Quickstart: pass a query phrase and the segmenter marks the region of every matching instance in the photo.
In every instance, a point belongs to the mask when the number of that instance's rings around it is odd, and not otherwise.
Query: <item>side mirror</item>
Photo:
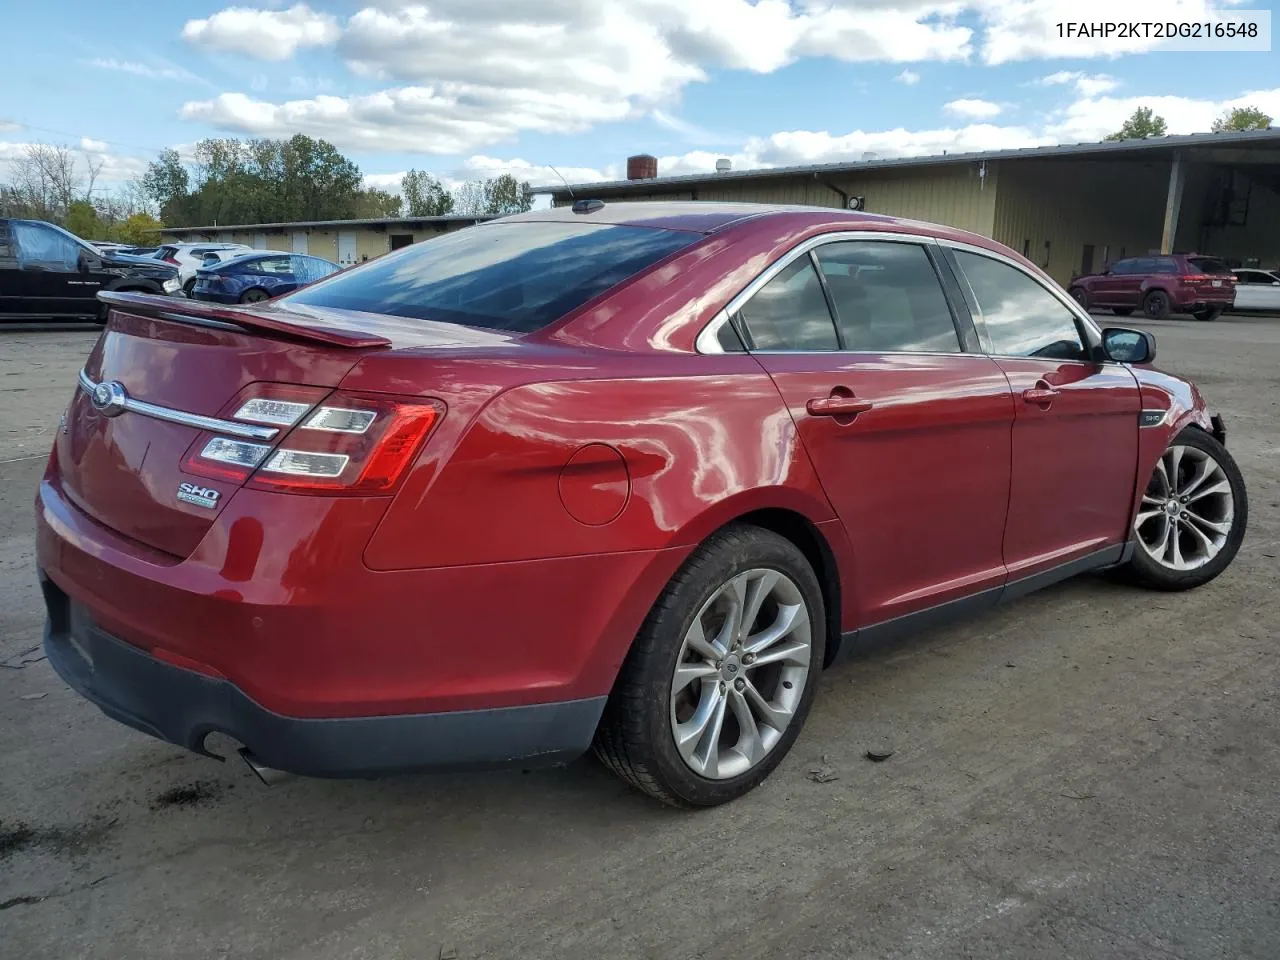
[[[81,272],[88,272],[101,269],[102,265],[102,260],[83,250],[78,257],[78,267]]]
[[[1102,331],[1102,350],[1107,359],[1118,363],[1143,364],[1154,362],[1156,354],[1156,344],[1154,336],[1148,332],[1124,328],[1107,328]]]

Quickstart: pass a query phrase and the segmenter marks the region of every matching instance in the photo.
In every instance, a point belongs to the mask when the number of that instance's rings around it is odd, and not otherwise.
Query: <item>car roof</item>
[[[589,212],[577,213],[569,205],[519,214],[491,221],[487,226],[516,222],[570,222],[677,229],[710,234],[741,221],[784,215],[799,215],[830,221],[833,225],[847,224],[852,228],[867,228],[889,223],[947,230],[939,225],[923,224],[903,218],[822,207],[745,202],[679,201],[632,201],[603,203]]]

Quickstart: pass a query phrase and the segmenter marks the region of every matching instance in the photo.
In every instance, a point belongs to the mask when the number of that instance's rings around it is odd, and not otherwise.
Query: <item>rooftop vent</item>
[[[731,171],[732,167],[732,161],[728,158],[721,158],[716,161],[716,171],[719,173],[725,173]]]
[[[658,173],[656,157],[643,154],[629,157],[627,161],[627,180],[643,180],[656,178]]]

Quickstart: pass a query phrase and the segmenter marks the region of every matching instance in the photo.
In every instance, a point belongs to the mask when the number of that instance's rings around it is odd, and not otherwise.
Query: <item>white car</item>
[[[1233,309],[1280,312],[1280,271],[1271,271],[1255,268],[1238,268],[1233,270],[1237,283]]]
[[[154,257],[178,267],[183,293],[189,296],[196,279],[196,273],[201,267],[224,261],[247,254],[256,252],[254,248],[243,244],[211,242],[200,243],[171,243],[163,245],[155,252]]]

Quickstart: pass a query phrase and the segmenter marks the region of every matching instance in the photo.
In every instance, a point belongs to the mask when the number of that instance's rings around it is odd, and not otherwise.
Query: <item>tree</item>
[[[402,178],[401,186],[408,217],[442,216],[453,212],[455,200],[443,184],[428,172],[411,169]]]
[[[69,205],[64,225],[68,231],[85,240],[97,240],[103,237],[103,225],[93,204],[86,200],[76,200]]]
[[[91,201],[95,184],[102,167],[102,159],[85,158],[83,164],[77,161],[76,154],[67,147],[42,144],[28,144],[21,155],[10,161],[11,181],[3,190],[3,207],[8,214],[64,223],[72,204],[78,201]]]
[[[455,206],[458,212],[470,216],[493,215],[504,215],[528,211],[532,206],[532,192],[528,182],[519,182],[511,174],[504,174],[496,178],[480,181],[470,181],[462,185],[455,198]]]
[[[1271,127],[1272,117],[1254,106],[1246,106],[1231,109],[1214,121],[1211,128],[1213,133],[1234,132],[1256,130],[1266,130]]]
[[[147,246],[157,243],[159,238],[158,232],[163,225],[160,221],[146,212],[138,212],[133,214],[116,226],[114,233],[117,240],[135,246]]]
[[[388,191],[372,188],[361,190],[356,199],[355,216],[361,218],[377,218],[398,217],[401,213],[402,202],[399,196]]]
[[[146,171],[141,180],[141,187],[146,196],[156,204],[161,216],[176,224],[184,221],[183,207],[187,204],[190,192],[190,178],[188,172],[176,150],[167,149],[162,151],[158,159],[149,163]]]
[[[1166,132],[1166,123],[1163,117],[1154,115],[1152,109],[1148,107],[1139,107],[1122,126],[1120,130],[1106,137],[1107,141],[1116,141],[1132,139],[1143,139],[1154,136],[1164,136]]]

